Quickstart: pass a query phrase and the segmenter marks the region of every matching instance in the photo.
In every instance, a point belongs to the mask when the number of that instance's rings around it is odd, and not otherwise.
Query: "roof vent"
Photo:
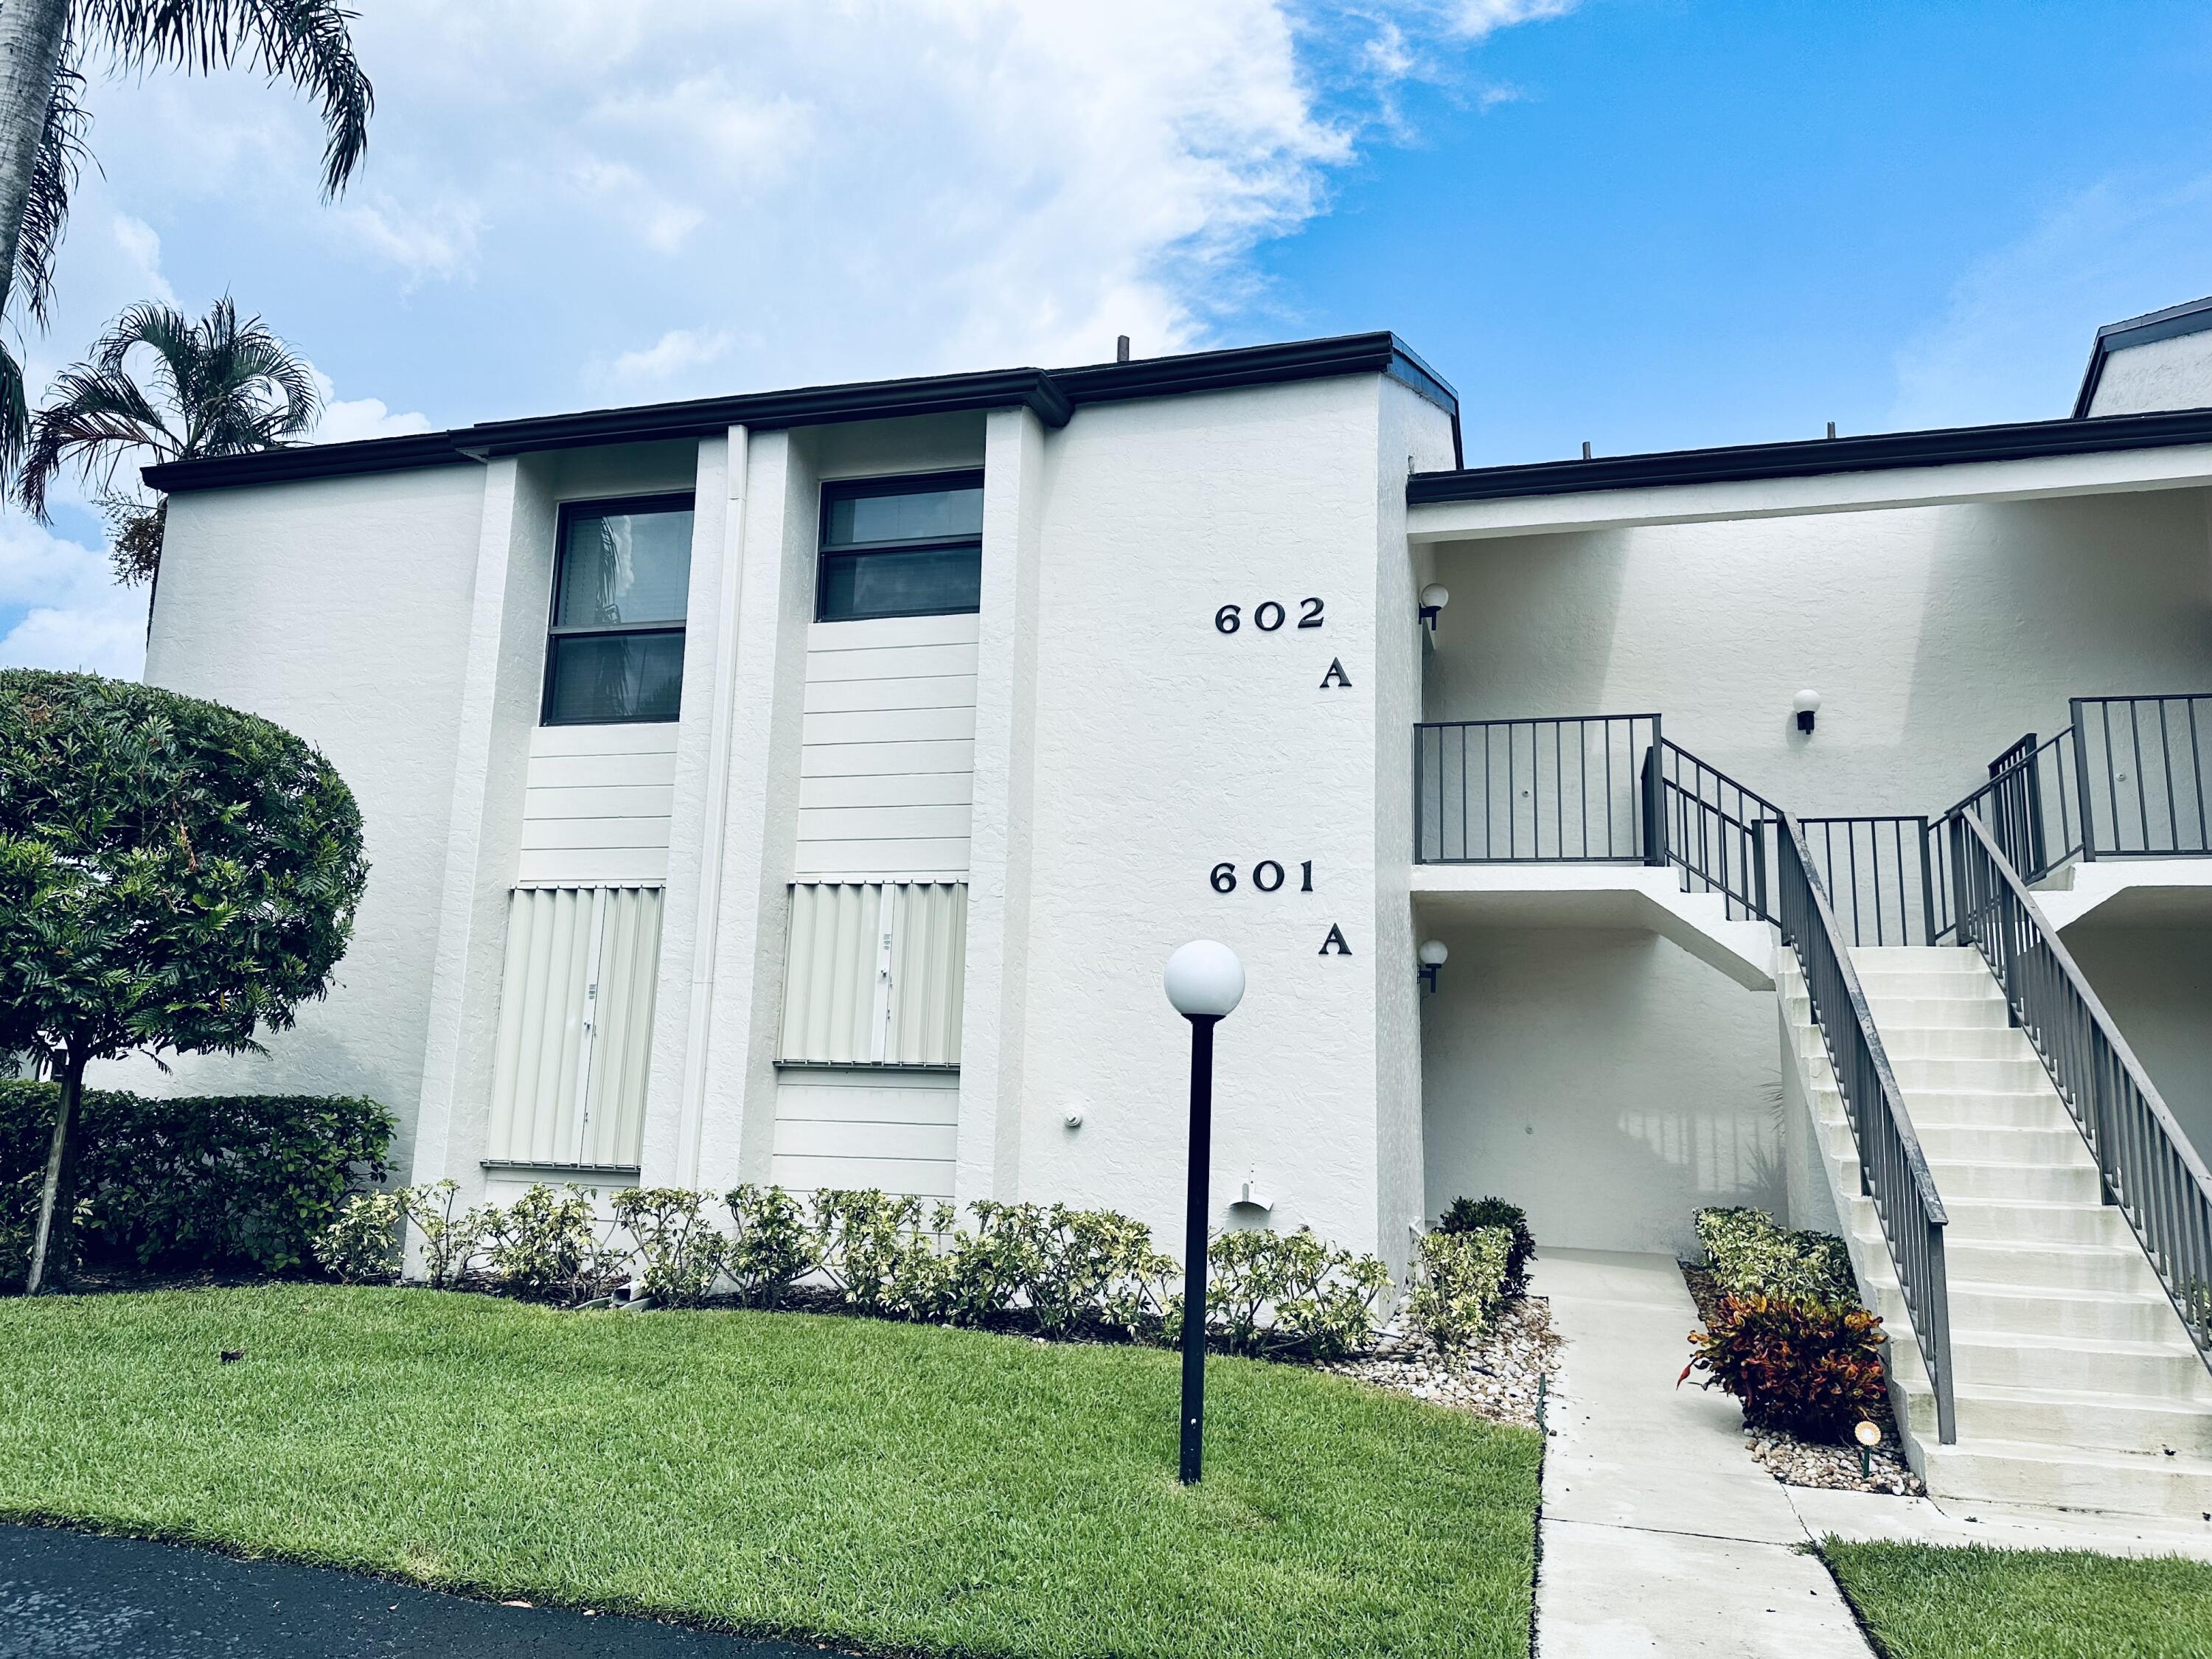
[[[1128,362],[1131,359],[1131,340],[1129,336],[1124,334],[1117,337],[1115,362],[1122,363]]]

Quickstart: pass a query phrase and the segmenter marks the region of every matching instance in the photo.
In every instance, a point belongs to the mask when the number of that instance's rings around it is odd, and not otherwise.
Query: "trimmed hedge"
[[[350,1194],[382,1181],[394,1122],[385,1109],[367,1098],[266,1095],[149,1097],[119,1091],[86,1090],[83,1096],[79,1184],[80,1249],[88,1260],[171,1267],[214,1267],[284,1273],[312,1263],[314,1244]],[[59,1091],[52,1082],[0,1081],[0,1263],[11,1276],[21,1271]]]

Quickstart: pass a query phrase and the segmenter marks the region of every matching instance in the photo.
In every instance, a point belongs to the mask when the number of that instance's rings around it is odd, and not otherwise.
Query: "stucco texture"
[[[1497,1195],[1526,1207],[1540,1246],[1692,1254],[1691,1214],[1699,1206],[1749,1204],[1774,1208],[1785,1203],[1773,997],[1745,990],[1656,934],[1605,928],[1443,928],[1451,957],[1424,1010],[1427,1200],[1431,1218],[1457,1196]]]

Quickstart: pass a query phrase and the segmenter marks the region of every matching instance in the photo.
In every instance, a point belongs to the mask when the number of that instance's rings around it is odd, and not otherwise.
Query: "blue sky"
[[[2097,324],[2212,291],[2212,9],[2169,3],[1732,3],[1704,0],[889,0],[802,5],[778,0],[363,0],[358,43],[380,93],[368,164],[342,203],[317,204],[315,126],[296,100],[240,76],[94,83],[94,153],[71,228],[55,327],[21,341],[35,380],[70,359],[127,302],[165,296],[196,311],[226,288],[313,358],[334,398],[325,438],[806,381],[1104,357],[1124,331],[1142,353],[1392,326],[1461,389],[1471,463],[1809,434],[2063,415]],[[137,672],[144,595],[112,586],[94,518],[65,503],[52,530],[0,515],[0,660]]]

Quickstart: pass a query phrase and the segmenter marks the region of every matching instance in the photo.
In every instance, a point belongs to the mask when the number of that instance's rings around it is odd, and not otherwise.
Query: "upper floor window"
[[[832,483],[823,487],[817,617],[823,622],[969,612],[979,610],[983,477],[980,471]]]
[[[547,725],[670,721],[678,719],[693,517],[691,495],[678,495],[565,504],[561,510],[542,721]]]

